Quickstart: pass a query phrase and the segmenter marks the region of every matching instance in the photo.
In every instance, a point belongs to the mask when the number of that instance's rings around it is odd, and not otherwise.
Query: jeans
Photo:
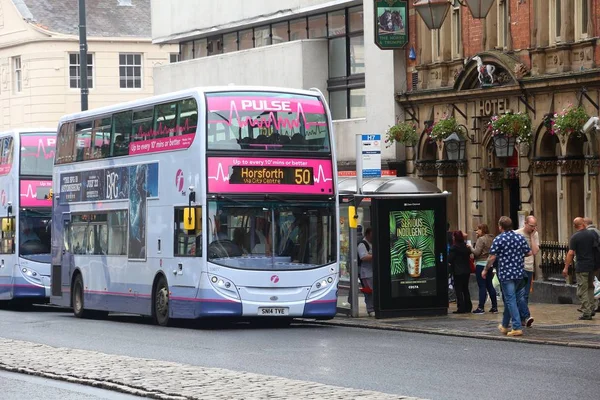
[[[512,330],[522,330],[521,320],[517,303],[517,288],[522,279],[518,279],[516,280],[511,280],[501,281],[502,294],[504,305],[504,310],[502,322],[503,327],[507,328],[512,321]],[[521,297],[522,295],[522,289],[521,292]]]
[[[530,312],[528,306],[528,301],[531,287],[531,283],[533,278],[533,272],[525,271],[527,279],[527,283],[521,292],[521,296],[518,296],[517,300],[519,309],[520,316],[522,321],[526,321],[530,316]]]
[[[582,306],[581,308],[583,312],[583,317],[591,317],[593,312],[595,311],[596,302],[593,294],[594,288],[594,272],[576,272],[577,282],[577,294],[581,302]]]
[[[488,292],[489,294],[493,308],[497,309],[497,294],[494,288],[493,283],[493,279],[494,275],[490,270],[487,275],[485,281],[482,277],[482,272],[486,264],[476,264],[476,276],[479,289],[479,303],[478,308],[483,310],[486,300]]]

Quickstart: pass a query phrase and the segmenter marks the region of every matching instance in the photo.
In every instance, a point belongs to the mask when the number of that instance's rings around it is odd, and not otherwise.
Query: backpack
[[[358,244],[363,243],[365,246],[368,253],[370,250],[370,246],[366,240],[362,239],[363,240],[360,240]],[[360,257],[360,254],[358,254],[358,259],[357,257],[358,263],[357,261],[359,269],[361,267],[362,261]]]

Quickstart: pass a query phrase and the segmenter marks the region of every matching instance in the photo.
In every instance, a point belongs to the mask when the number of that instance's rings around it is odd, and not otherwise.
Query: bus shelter
[[[340,288],[337,312],[358,318],[360,309],[364,309],[359,298],[360,289],[357,247],[367,227],[372,227],[373,277],[373,288],[375,318],[423,315],[439,315],[448,313],[448,298],[446,224],[446,202],[449,192],[443,192],[434,184],[420,179],[408,177],[385,177],[362,180],[362,193],[357,192],[357,177],[339,178],[338,185],[340,200]]]

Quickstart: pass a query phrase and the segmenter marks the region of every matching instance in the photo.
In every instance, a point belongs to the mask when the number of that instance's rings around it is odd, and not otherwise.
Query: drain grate
[[[582,324],[573,324],[551,325],[546,325],[540,326],[542,325],[535,326],[535,328],[540,329],[549,329],[553,330],[560,329],[584,328],[588,328],[593,327],[600,328],[600,326],[596,325],[592,325],[586,324],[580,323]]]

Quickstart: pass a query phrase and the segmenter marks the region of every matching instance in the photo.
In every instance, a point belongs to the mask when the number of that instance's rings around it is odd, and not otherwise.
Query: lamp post
[[[88,96],[89,90],[88,86],[87,65],[87,42],[86,21],[85,0],[79,0],[79,36],[80,54],[79,58],[80,74],[81,105],[81,111],[85,111],[88,110]]]
[[[440,29],[452,4],[454,4],[454,0],[414,0],[413,6],[429,29]],[[481,19],[486,18],[495,0],[456,0],[463,6],[467,5],[474,19]]]
[[[445,148],[448,160],[456,161],[457,160],[463,160],[465,157],[465,153],[466,141],[455,132],[446,137],[443,141],[445,144]]]

